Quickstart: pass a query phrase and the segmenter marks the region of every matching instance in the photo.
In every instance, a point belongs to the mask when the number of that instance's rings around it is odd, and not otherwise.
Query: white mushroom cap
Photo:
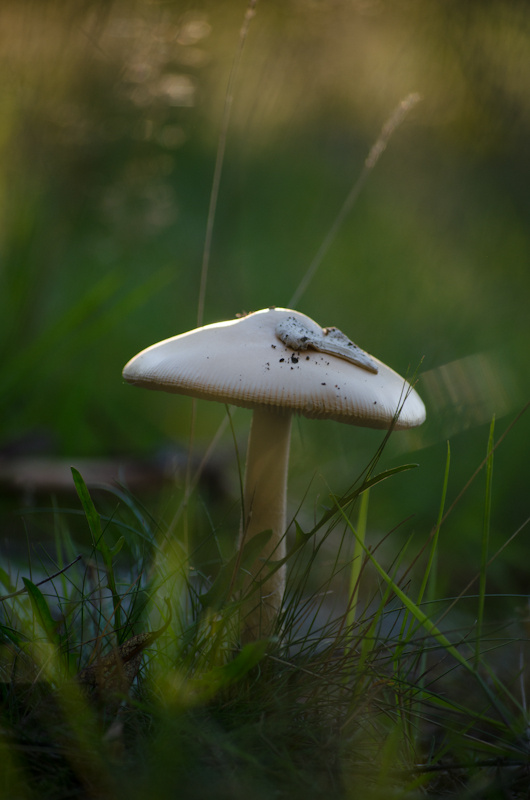
[[[311,349],[295,350],[282,342],[275,331],[279,323],[293,317],[317,337],[324,337],[327,331],[305,315],[288,309],[270,308],[233,320],[205,326],[160,342],[144,350],[128,362],[123,371],[123,378],[131,384],[251,408],[285,409],[310,418],[329,419],[360,426],[384,429],[389,427],[397,411],[401,408],[395,429],[403,429],[419,425],[425,420],[425,407],[417,393],[395,372],[378,360],[359,351],[378,373],[340,357]]]

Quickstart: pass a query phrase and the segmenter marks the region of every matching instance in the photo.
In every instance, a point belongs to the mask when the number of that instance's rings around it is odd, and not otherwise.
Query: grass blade
[[[367,519],[370,489],[368,489],[362,494],[357,527],[357,534],[359,538],[355,540],[353,559],[350,580],[350,606],[347,614],[346,623],[348,628],[351,628],[355,620],[359,589],[359,583],[362,565],[363,557],[361,542],[364,544],[367,524]]]
[[[57,632],[57,623],[52,616],[45,598],[42,593],[34,583],[27,578],[23,578],[24,585],[28,593],[33,611],[36,619],[45,634],[48,641],[58,647],[60,642]]]
[[[484,609],[489,542],[491,507],[491,495],[493,471],[493,459],[495,416],[494,414],[490,427],[488,443],[487,456],[486,488],[484,522],[483,529],[480,576],[479,587],[479,599],[477,621],[477,628],[475,654],[475,669],[478,669],[480,662],[480,649]]]
[[[428,600],[432,601],[436,596],[437,562],[438,554],[437,547],[439,534],[443,518],[448,484],[450,465],[450,444],[448,440],[447,445],[447,454],[441,502],[436,527],[436,531],[434,535],[427,567],[418,598],[418,606],[422,602],[425,589],[428,584]]]
[[[113,565],[113,556],[119,552],[124,541],[120,540],[111,550],[105,541],[101,524],[100,516],[97,511],[82,476],[76,468],[72,466],[71,470],[75,486],[80,500],[92,535],[94,546],[101,554],[107,574],[107,585],[112,594],[113,601],[115,630],[118,631],[121,627],[121,621],[120,598],[117,590]]]
[[[447,485],[449,481],[449,467],[451,463],[451,447],[447,441],[447,457],[445,463],[445,469],[444,480],[442,490],[442,499],[440,503],[440,508],[436,522],[435,533],[432,542],[427,565],[418,594],[417,604],[421,605],[427,584],[429,582],[429,590],[428,594],[429,600],[433,600],[436,595],[436,565],[438,554],[438,538],[444,513],[445,501],[447,493]]]

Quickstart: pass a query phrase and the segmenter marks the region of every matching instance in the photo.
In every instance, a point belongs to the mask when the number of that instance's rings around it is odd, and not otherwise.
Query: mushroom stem
[[[285,557],[286,501],[291,422],[291,412],[273,408],[269,410],[258,408],[254,410],[249,438],[244,491],[244,517],[240,539],[246,542],[253,536],[265,530],[272,530],[272,537],[253,566],[246,587],[247,592],[254,578],[260,580],[267,575],[267,567],[263,565],[267,559],[279,560]],[[284,565],[263,584],[258,591],[251,594],[242,609],[242,637],[244,641],[253,641],[273,633],[284,593],[286,569]]]

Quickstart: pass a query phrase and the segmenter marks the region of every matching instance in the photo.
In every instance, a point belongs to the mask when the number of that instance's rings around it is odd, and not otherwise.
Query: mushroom
[[[236,319],[205,326],[160,342],[142,351],[127,363],[123,371],[123,378],[133,385],[231,404],[253,409],[247,456],[244,490],[244,516],[239,545],[262,531],[271,530],[273,534],[253,568],[251,579],[263,578],[263,562],[272,557],[277,561],[285,557],[286,499],[291,420],[293,413],[316,419],[328,419],[359,426],[388,429],[394,419],[396,430],[420,425],[425,420],[425,407],[419,396],[397,373],[363,351],[335,328],[322,328],[306,315],[292,310],[272,307]],[[284,565],[261,584],[259,593],[251,594],[243,611],[243,639],[250,640],[269,635],[274,631],[284,592],[286,570]]]

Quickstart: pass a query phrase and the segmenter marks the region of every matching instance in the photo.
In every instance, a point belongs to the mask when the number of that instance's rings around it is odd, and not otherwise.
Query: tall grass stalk
[[[447,443],[447,454],[440,506],[434,535],[427,565],[418,595],[417,604],[421,606],[426,588],[427,590],[427,601],[431,602],[436,598],[437,582],[438,543],[444,512],[449,477],[451,453],[449,440]]]
[[[294,309],[313,278],[334,241],[339,231],[358,198],[371,173],[388,144],[392,135],[415,105],[422,99],[418,93],[411,93],[404,98],[393,112],[383,126],[380,135],[372,146],[366,159],[360,174],[355,181],[338,214],[297,288],[288,303],[288,307]]]
[[[416,605],[421,608],[426,588],[428,589],[428,610],[436,595],[436,577],[438,550],[438,540],[443,518],[448,483],[450,464],[450,445],[448,441],[447,446],[447,454],[441,500],[438,516],[427,564],[423,574],[417,598]],[[408,626],[409,612],[407,608],[404,615],[400,633],[401,646],[397,648],[395,662],[397,670],[401,656],[414,635],[415,631],[413,619]],[[419,682],[421,688],[424,684],[424,674],[426,665],[427,653],[423,648],[419,660],[419,671],[420,675]]]
[[[346,619],[346,624],[348,629],[352,629],[355,621],[359,594],[359,586],[364,556],[362,545],[364,544],[366,533],[370,490],[368,488],[361,496],[357,527],[357,537],[354,542],[354,548],[350,579],[350,586],[349,595],[350,599]]]
[[[427,607],[429,612],[436,598],[437,580],[438,551],[439,535],[443,519],[450,469],[450,444],[448,440],[447,445],[447,452],[441,499],[435,531],[432,542],[428,560],[422,579],[417,599],[417,605],[421,607],[424,595],[427,589]],[[419,662],[419,671],[418,688],[422,691],[426,685],[427,669],[427,647],[421,647]],[[421,712],[421,706],[425,695],[420,691],[418,695],[418,700],[415,711],[418,716]],[[408,644],[414,633],[413,625],[411,624],[407,641]],[[419,732],[417,730],[416,739]]]
[[[481,654],[481,644],[485,597],[486,593],[486,581],[488,560],[491,508],[491,501],[493,470],[494,431],[495,427],[495,416],[493,416],[490,428],[487,451],[487,460],[485,504],[481,556],[481,562],[479,588],[479,597],[477,619],[476,641],[475,648],[475,670],[479,669]]]
[[[256,12],[257,0],[249,0],[240,32],[237,49],[233,60],[225,96],[221,126],[218,142],[207,220],[200,277],[200,281],[197,312],[197,327],[202,326],[204,318],[204,308],[211,251],[212,239],[223,166],[224,162],[227,138],[234,96],[234,92],[244,47],[248,35],[250,24]],[[191,472],[196,416],[196,399],[193,397],[191,408],[190,433],[189,437],[184,499],[182,505],[185,548],[188,548],[188,504],[190,495],[193,490]]]

